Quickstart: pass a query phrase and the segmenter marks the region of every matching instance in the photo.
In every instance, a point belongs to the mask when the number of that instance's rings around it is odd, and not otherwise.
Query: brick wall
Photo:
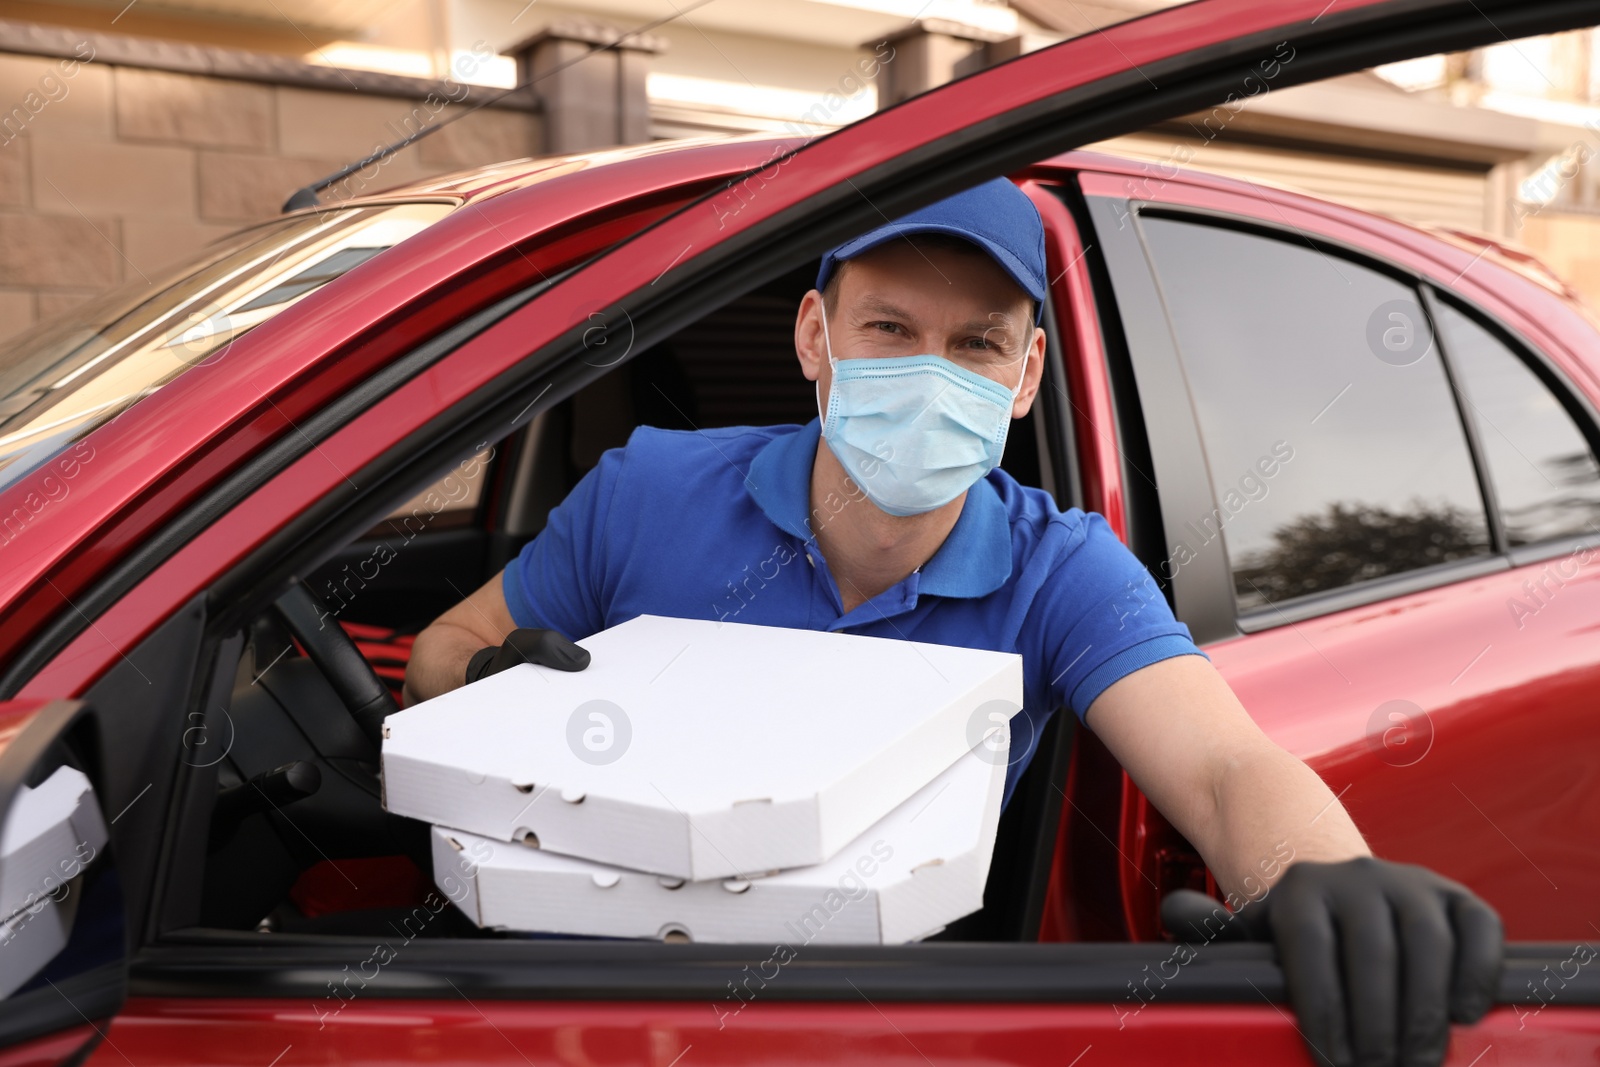
[[[156,278],[163,268],[242,225],[274,217],[293,190],[454,111],[437,94],[425,105],[430,82],[389,94],[356,84],[361,80],[390,89],[409,79],[356,78],[340,89],[239,79],[107,62],[108,49],[87,38],[57,55],[0,54],[0,336],[7,336],[122,281]],[[406,149],[376,169],[350,179],[351,192],[371,192],[424,177],[533,154],[539,146],[539,117],[530,111],[487,107]],[[449,97],[467,106],[495,90],[455,83]]]

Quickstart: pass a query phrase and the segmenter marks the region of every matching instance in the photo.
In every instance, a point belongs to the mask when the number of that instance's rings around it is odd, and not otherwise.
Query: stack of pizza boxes
[[[1009,752],[1009,721],[1022,705],[1021,660],[1017,655],[864,636],[645,615],[582,640],[592,660],[581,673],[521,665],[402,711],[386,720],[383,759],[385,806],[396,813],[432,823],[434,879],[440,891],[480,926],[528,933],[729,943],[901,943],[926,937],[981,906],[999,815]]]

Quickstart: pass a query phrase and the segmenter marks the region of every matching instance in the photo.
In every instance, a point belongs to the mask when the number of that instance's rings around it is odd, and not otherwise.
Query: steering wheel
[[[302,580],[294,578],[292,586],[275,602],[274,607],[284,625],[331,686],[363,735],[369,740],[375,753],[381,751],[383,719],[400,710],[391,692],[379,677],[348,634],[329,614]]]
[[[400,710],[389,688],[378,676],[346,631],[331,617],[304,581],[297,578],[273,606],[281,621],[331,687],[364,737],[370,742],[374,756],[382,751],[383,719]],[[383,811],[380,822],[397,851],[407,854],[421,871],[432,869],[430,829],[427,823]],[[344,816],[351,821],[359,816],[353,810]],[[375,798],[381,794],[381,787],[371,795]]]

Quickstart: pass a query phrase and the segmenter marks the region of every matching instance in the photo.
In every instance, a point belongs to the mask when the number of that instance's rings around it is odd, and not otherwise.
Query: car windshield
[[[335,209],[276,221],[235,234],[151,282],[141,278],[0,344],[0,490],[190,368],[218,358],[232,341],[370,258],[436,222],[455,207],[447,203],[412,203]]]

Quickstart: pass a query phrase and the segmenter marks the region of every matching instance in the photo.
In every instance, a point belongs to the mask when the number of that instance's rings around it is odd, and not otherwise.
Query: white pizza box
[[[721,943],[848,944],[894,944],[920,939],[982,906],[1006,776],[1006,759],[980,747],[969,753],[825,862],[755,878],[694,882],[594,863],[436,826],[433,830],[434,877],[436,886],[478,925],[515,931]]]
[[[54,892],[83,869],[106,846],[107,830],[88,779],[80,770],[62,765],[36,787],[21,787],[12,802],[0,838],[0,920],[12,916],[41,897]]]
[[[821,864],[942,772],[1022,707],[1021,658],[1012,654],[846,634],[644,615],[580,641],[593,657],[586,671],[566,672],[523,664],[387,717],[382,759],[385,806],[392,812],[505,842],[533,840],[545,851],[697,881]]]

